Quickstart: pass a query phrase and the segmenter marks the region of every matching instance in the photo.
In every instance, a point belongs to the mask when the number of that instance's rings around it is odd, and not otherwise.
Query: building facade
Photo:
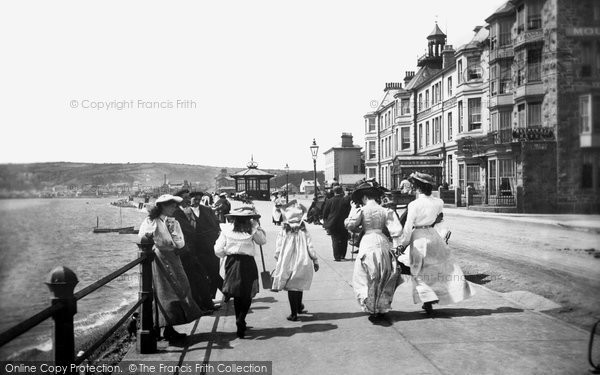
[[[415,170],[431,173],[439,185],[446,183],[450,189],[458,189],[462,202],[472,205],[501,208],[518,212],[600,212],[600,26],[600,1],[586,0],[575,2],[564,0],[515,0],[507,2],[486,19],[486,27],[475,26],[473,40],[455,49],[446,44],[446,37],[437,26],[427,38],[428,53],[417,60],[417,73],[407,72],[404,91],[395,94],[399,102],[390,131],[380,121],[390,103],[382,102],[376,111],[365,115],[366,163],[368,176],[379,178],[385,186],[395,189],[400,178]],[[383,141],[390,133],[400,135],[397,142],[392,142],[393,164],[390,185],[386,172],[389,162]],[[412,113],[401,110],[403,97],[408,97]],[[409,136],[410,144],[405,144],[403,134]]]
[[[364,173],[364,166],[362,165],[361,152],[361,146],[353,145],[353,137],[351,133],[342,133],[340,146],[331,147],[323,153],[325,157],[325,178],[328,183],[339,180],[340,175],[347,174],[360,174]]]

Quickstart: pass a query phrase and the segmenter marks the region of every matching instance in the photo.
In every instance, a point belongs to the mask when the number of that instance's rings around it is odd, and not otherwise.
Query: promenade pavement
[[[215,314],[176,328],[189,335],[185,340],[172,345],[160,340],[158,353],[142,355],[132,349],[123,360],[138,363],[156,361],[172,364],[232,361],[237,363],[271,361],[273,374],[564,374],[585,374],[589,368],[587,361],[588,332],[539,312],[525,308],[512,298],[471,283],[476,293],[472,298],[454,305],[434,306],[434,313],[428,317],[412,300],[410,281],[401,285],[394,296],[393,310],[381,324],[373,325],[356,303],[351,284],[353,265],[349,248],[346,262],[334,262],[329,238],[320,226],[308,225],[322,268],[315,274],[311,290],[304,292],[304,303],[309,313],[296,322],[285,320],[290,311],[286,292],[276,293],[262,289],[253,301],[251,311],[247,318],[250,328],[245,339],[237,339],[232,301],[226,304]],[[267,271],[274,268],[273,252],[276,233],[280,229],[269,222],[271,205],[267,202],[256,202],[269,242],[263,247]],[[259,254],[255,259],[262,272],[261,258]]]

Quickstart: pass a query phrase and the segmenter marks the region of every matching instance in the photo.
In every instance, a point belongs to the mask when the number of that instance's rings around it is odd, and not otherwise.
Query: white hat
[[[165,194],[160,196],[159,196],[155,202],[155,204],[167,202],[172,201],[174,201],[178,203],[182,202],[183,198],[169,194]]]

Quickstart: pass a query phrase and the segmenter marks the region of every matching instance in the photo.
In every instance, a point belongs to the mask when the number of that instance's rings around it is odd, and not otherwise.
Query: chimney
[[[443,50],[442,52],[442,56],[443,60],[442,67],[444,69],[454,64],[455,60],[454,53],[455,55],[455,50],[454,50],[452,45],[446,45]]]
[[[401,83],[394,82],[392,83],[386,83],[386,85],[384,91],[385,92],[391,90],[395,90],[400,89],[402,88]]]
[[[406,71],[405,74],[404,83],[406,87],[410,81],[411,81],[415,74],[415,72],[413,71]]]
[[[341,147],[352,147],[353,145],[353,138],[352,133],[342,133],[342,137],[341,135],[342,140]]]

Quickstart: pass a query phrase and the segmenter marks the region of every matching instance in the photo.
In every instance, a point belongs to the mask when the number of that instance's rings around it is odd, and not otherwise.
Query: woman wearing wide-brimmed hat
[[[306,228],[304,217],[307,211],[304,206],[293,200],[281,207],[283,219],[283,227],[278,234],[276,241],[275,258],[277,262],[273,275],[272,290],[277,291],[284,290],[288,291],[291,314],[286,318],[291,321],[298,321],[298,314],[306,313],[302,302],[303,291],[309,289],[313,279],[313,271],[318,271],[319,267],[317,255],[313,247],[311,237]]]
[[[167,194],[160,196],[155,202],[155,206],[149,210],[149,216],[140,224],[139,236],[142,240],[146,238],[153,240],[156,257],[152,265],[153,271],[153,281],[156,294],[156,303],[159,319],[159,326],[164,327],[163,338],[170,340],[182,338],[186,335],[174,330],[173,326],[188,323],[200,317],[202,312],[192,297],[189,282],[179,256],[185,245],[183,234],[180,225],[172,216],[183,198]]]
[[[398,242],[398,250],[403,253],[398,259],[403,263],[410,266],[411,273],[413,280],[413,298],[415,303],[423,303],[422,307],[429,315],[432,311],[432,305],[436,303],[447,304],[458,302],[469,297],[473,294],[459,266],[452,261],[449,247],[434,225],[439,222],[443,209],[443,201],[430,195],[434,186],[433,177],[424,173],[416,172],[411,174],[409,180],[417,192],[417,198],[408,204],[407,215],[402,234]]]
[[[360,243],[358,254],[355,262],[352,282],[356,298],[364,311],[370,313],[369,320],[375,322],[391,309],[391,304],[395,290],[402,282],[390,239],[384,233],[385,227],[393,238],[401,233],[401,227],[394,212],[390,209],[382,207],[377,201],[385,192],[374,179],[360,182],[352,194],[352,201],[361,207],[352,211],[346,221],[346,225],[349,230],[355,231],[358,227],[362,226],[364,234]]]
[[[215,253],[219,258],[227,257],[225,263],[225,276],[222,291],[226,298],[233,298],[236,318],[237,336],[243,338],[247,329],[246,316],[250,308],[252,299],[258,291],[258,270],[254,257],[256,253],[255,244],[262,245],[266,244],[266,233],[260,226],[258,222],[259,215],[253,206],[242,206],[231,211],[227,216],[232,223],[224,227],[214,246]]]

